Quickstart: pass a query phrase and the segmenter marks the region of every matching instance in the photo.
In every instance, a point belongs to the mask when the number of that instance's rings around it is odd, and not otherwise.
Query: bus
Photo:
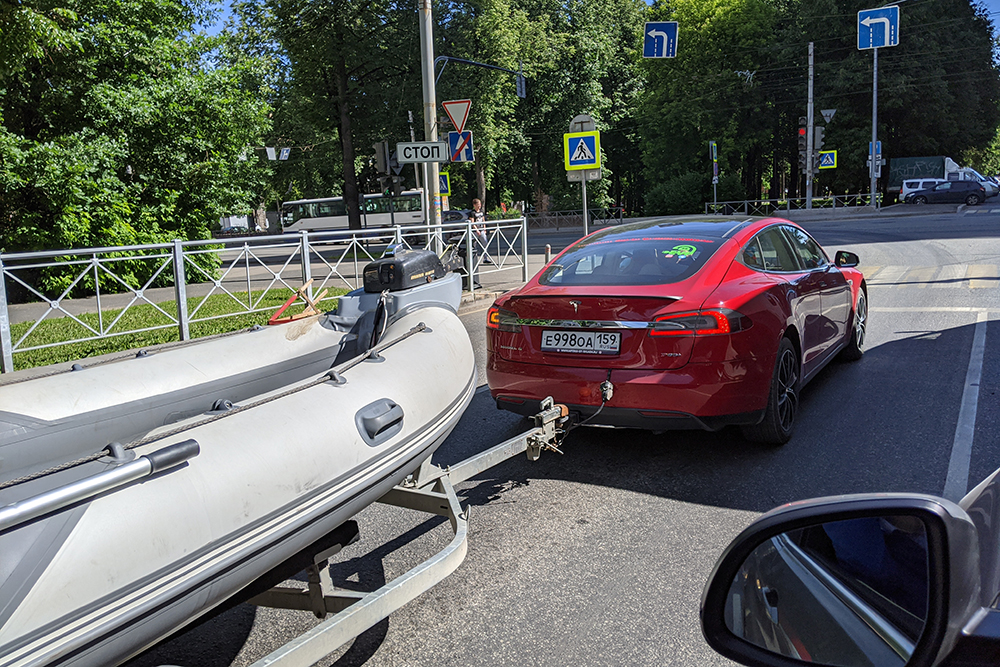
[[[343,197],[300,200],[284,202],[281,208],[282,231],[288,233],[303,231],[348,229],[349,225],[346,207]],[[360,205],[363,228],[386,227],[393,225],[404,225],[425,224],[423,190],[409,190],[396,197],[387,197],[380,194],[364,194]]]

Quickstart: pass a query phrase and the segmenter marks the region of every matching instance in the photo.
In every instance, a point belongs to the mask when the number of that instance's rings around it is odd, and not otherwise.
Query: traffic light
[[[390,154],[388,142],[382,141],[374,144],[375,155],[374,157],[376,169],[379,173],[385,174],[389,174],[389,164]]]
[[[821,126],[814,126],[814,136],[813,149],[817,152],[821,150],[824,144],[824,140],[825,128]]]
[[[403,189],[403,177],[399,176],[379,177],[380,186],[384,197],[398,197],[402,195]]]
[[[808,163],[807,146],[807,127],[799,127],[798,132],[798,161],[800,170],[804,173],[807,171]]]

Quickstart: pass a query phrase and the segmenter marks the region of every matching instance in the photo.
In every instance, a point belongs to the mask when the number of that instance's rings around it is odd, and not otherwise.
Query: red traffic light
[[[806,128],[802,127],[800,127],[798,131],[798,134],[801,136],[805,136],[806,134]]]

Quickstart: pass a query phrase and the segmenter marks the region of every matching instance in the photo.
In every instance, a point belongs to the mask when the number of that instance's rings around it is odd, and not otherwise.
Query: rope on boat
[[[330,369],[317,378],[274,395],[249,403],[235,407],[197,422],[180,426],[167,431],[135,440],[123,446],[126,451],[191,430],[272,402],[326,382],[333,381],[339,384],[344,380],[340,375],[382,351],[416,334],[428,329],[425,323],[421,322],[396,338],[377,345],[361,355],[337,368]],[[107,457],[110,453],[105,449],[98,452],[39,471],[0,483],[1,490]]]

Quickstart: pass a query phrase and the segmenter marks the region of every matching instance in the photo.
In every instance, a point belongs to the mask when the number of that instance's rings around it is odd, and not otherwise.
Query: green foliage
[[[4,125],[0,131],[0,247],[8,251],[134,244],[209,237],[211,225],[223,214],[246,209],[264,173],[254,160],[240,159],[268,127],[267,108],[260,89],[247,85],[250,60],[227,66],[211,66],[207,59],[221,42],[191,33],[194,23],[208,9],[171,0],[79,0],[74,7],[79,19],[75,36],[80,50],[64,49],[42,60],[25,62],[18,77],[1,80]]]
[[[676,176],[665,182],[657,184],[649,191],[646,201],[646,213],[650,215],[677,215],[699,213],[704,211],[704,202],[711,198],[711,178],[704,174],[693,172],[687,172]]]
[[[194,27],[213,13],[212,0],[65,0],[0,1],[0,250],[22,250],[159,242],[179,238],[206,238],[217,217],[295,198],[379,191],[369,156],[373,142],[410,140],[410,111],[417,140],[423,139],[419,5],[413,0],[240,0],[232,5],[233,20],[219,38],[197,34]],[[454,62],[439,68],[437,100],[469,98],[477,162],[450,165],[454,208],[486,192],[486,207],[517,200],[564,210],[581,208],[580,186],[565,179],[562,137],[574,115],[588,113],[602,132],[604,179],[587,184],[590,206],[622,205],[631,213],[701,210],[692,197],[710,198],[708,141],[719,142],[719,200],[802,195],[803,180],[797,170],[796,127],[806,108],[807,44],[815,43],[815,107],[838,109],[826,132],[826,148],[839,150],[839,168],[817,176],[817,189],[856,193],[867,188],[866,151],[871,132],[871,52],[856,49],[856,17],[868,0],[659,0],[651,8],[642,0],[439,0],[434,6],[434,52],[511,70],[524,69],[528,99],[517,99],[513,74]],[[989,172],[1000,171],[1000,76],[993,60],[995,36],[986,10],[969,0],[938,0],[901,4],[904,28],[900,46],[879,50],[879,132],[887,157],[948,155]],[[682,31],[676,59],[641,59],[646,20],[678,20]],[[263,146],[292,147],[290,160],[272,163],[264,157]],[[441,112],[435,120],[442,138],[449,127]],[[405,167],[406,188],[416,185],[416,172]],[[65,276],[54,276],[50,287],[65,284]]]
[[[815,43],[815,109],[836,108],[838,113],[827,127],[825,148],[839,150],[839,169],[818,175],[817,187],[854,192],[867,190],[866,153],[871,134],[872,54],[856,49],[857,11],[871,6],[863,0],[716,0],[677,0],[656,5],[651,11],[653,18],[680,20],[683,37],[677,58],[670,62],[647,62],[648,82],[642,109],[646,175],[653,184],[687,171],[711,173],[706,142],[718,140],[721,171],[740,175],[745,195],[755,199],[765,187],[772,197],[801,194],[801,179],[797,171],[796,131],[799,117],[806,115],[808,42]],[[1000,83],[992,55],[994,31],[982,11],[967,0],[941,0],[937,2],[900,5],[904,24],[900,46],[879,50],[879,135],[889,159],[895,156],[946,155],[957,157],[992,140],[1000,117]]]
[[[77,19],[76,13],[69,8],[53,6],[47,2],[0,0],[0,81],[9,76],[20,73],[29,62],[41,60],[51,53],[58,53],[79,46],[78,36],[71,30]]]

